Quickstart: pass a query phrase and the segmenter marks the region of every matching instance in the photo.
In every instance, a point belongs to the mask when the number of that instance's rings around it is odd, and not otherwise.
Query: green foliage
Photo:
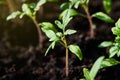
[[[81,60],[82,60],[82,53],[80,48],[79,47],[79,46],[72,44],[68,46],[69,50],[73,53]]]
[[[76,33],[76,30],[68,29],[67,29],[64,34],[65,35],[70,35]]]
[[[92,67],[90,71],[88,69],[84,68],[83,70],[85,78],[84,80],[95,80],[95,78],[101,66],[102,60],[103,62],[104,57],[102,56],[103,57],[99,57],[95,62]],[[79,79],[82,80],[84,79]]]
[[[22,13],[19,11],[15,11],[17,12],[13,12],[9,17],[8,15],[7,20],[13,19],[20,15]]]
[[[103,5],[106,12],[109,13],[111,12],[112,0],[103,0]]]
[[[120,62],[114,59],[115,58],[110,58],[104,59],[104,56],[102,56],[98,58],[93,65],[90,71],[86,68],[83,69],[84,74],[85,78],[79,80],[95,80],[95,78],[98,72],[101,68],[104,68],[112,66],[119,64],[120,64]]]
[[[110,47],[112,48],[109,49],[110,57],[111,57],[115,56],[117,53],[118,58],[120,55],[120,19],[115,23],[115,27],[112,28],[112,31],[114,35],[116,35],[114,43],[113,41],[114,45]]]
[[[65,29],[72,18],[71,16],[70,18],[70,10],[68,10],[62,17],[62,21],[56,20],[55,19],[55,23],[60,30],[62,30],[62,32],[57,32],[57,31],[54,26],[50,23],[46,22],[41,23],[42,29],[43,31],[47,36],[50,40],[48,41],[52,41],[51,45],[49,46],[45,54],[46,55],[50,49],[51,47],[53,49],[56,43],[58,42],[62,44],[65,48],[69,48],[69,50],[73,53],[81,60],[82,60],[82,53],[80,49],[77,45],[68,45],[70,46],[67,45],[65,36],[67,35],[71,35],[77,32],[75,31],[77,30],[67,29],[68,30]]]
[[[109,59],[105,59],[102,61],[101,68],[103,68],[113,66],[119,64],[120,64],[120,62],[116,60],[113,58],[107,58]]]
[[[70,16],[79,16],[80,14],[80,13],[73,9],[68,9],[64,10],[60,15],[59,17],[60,19],[64,16],[62,15],[65,15],[68,10],[70,11]]]
[[[105,41],[101,43],[98,47],[102,48],[107,47],[109,47],[113,45],[113,42],[111,41]]]
[[[105,41],[100,44],[99,47],[110,47],[109,51],[110,55],[109,56],[110,58],[115,56],[116,54],[119,58],[120,54],[120,19],[115,23],[115,27],[112,28],[112,31],[114,35],[116,35],[114,42],[109,41]]]
[[[96,12],[98,13],[95,13],[91,16],[94,17],[95,17],[103,21],[108,22],[114,22],[114,20],[110,17],[105,14],[106,13],[100,12]]]

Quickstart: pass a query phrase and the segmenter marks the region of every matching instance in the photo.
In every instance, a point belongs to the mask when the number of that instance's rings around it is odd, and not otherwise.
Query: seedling
[[[69,9],[65,14],[64,16],[63,14],[62,21],[56,20],[55,19],[55,23],[57,26],[61,31],[62,32],[58,32],[57,29],[53,26],[54,25],[48,22],[45,22],[41,23],[42,29],[42,31],[46,34],[49,39],[50,42],[52,42],[46,51],[45,55],[47,55],[48,51],[52,48],[53,50],[54,48],[56,44],[56,43],[60,43],[61,44],[65,47],[66,51],[66,77],[68,77],[69,73],[68,69],[69,71],[68,63],[68,57],[69,53],[68,55],[68,49],[73,53],[81,60],[82,60],[82,54],[81,50],[78,45],[72,44],[68,45],[67,41],[66,36],[71,35],[77,32],[75,31],[77,30],[67,29],[66,31],[66,28],[69,22],[71,21],[72,17],[70,17],[70,14]]]
[[[110,41],[105,41],[100,44],[99,47],[110,47],[109,52],[110,53],[109,57],[112,57],[116,55],[119,57],[120,55],[120,19],[115,23],[115,27],[112,28],[112,31],[114,35],[116,35],[114,42]]]
[[[43,40],[44,40],[42,32],[39,24],[36,19],[36,15],[37,11],[39,11],[42,5],[46,3],[48,1],[46,0],[40,0],[36,3],[38,4],[33,3],[29,4],[23,4],[22,7],[22,11],[18,11],[14,12],[7,17],[7,20],[13,19],[17,17],[18,15],[20,19],[23,18],[24,15],[28,16],[31,20],[32,18],[32,20],[34,23],[36,27],[38,34],[39,41],[38,48],[41,50],[43,46]]]
[[[93,23],[92,18],[95,17],[103,21],[108,22],[113,22],[112,18],[111,18],[104,13],[102,12],[97,12],[91,15],[90,16],[89,7],[89,0],[69,0],[69,2],[66,2],[61,5],[61,9],[63,9],[64,10],[60,16],[60,17],[64,15],[64,13],[69,9],[67,8],[71,8],[71,9],[70,13],[71,11],[71,16],[79,16],[79,15],[87,18],[89,22],[90,28],[90,38],[94,38],[94,34],[95,36],[94,31],[94,27],[95,25]],[[110,0],[103,0],[104,7],[106,11],[106,12],[110,12],[111,8],[110,5],[111,7]],[[86,14],[86,15],[83,14],[79,12],[74,9],[72,9],[72,7],[76,8],[77,9],[80,5],[84,10]]]
[[[95,80],[95,78],[99,70],[102,68],[113,66],[119,64],[120,64],[120,62],[119,62],[116,60],[112,58],[104,59],[104,56],[102,56],[98,58],[93,65],[90,71],[86,68],[83,69],[84,74],[85,78],[79,80]]]

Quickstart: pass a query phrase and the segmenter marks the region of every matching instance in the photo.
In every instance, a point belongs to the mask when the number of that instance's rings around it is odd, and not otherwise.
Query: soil
[[[75,34],[67,37],[68,43],[74,43],[79,45],[83,53],[83,60],[81,61],[73,54],[69,52],[69,76],[67,79],[65,76],[65,49],[61,45],[57,44],[54,50],[50,50],[50,51],[47,56],[44,56],[45,51],[49,45],[50,43],[49,44],[47,37],[44,43],[44,47],[42,51],[37,50],[36,47],[38,41],[37,40],[37,33],[35,28],[33,28],[34,24],[30,21],[26,19],[26,24],[23,23],[25,27],[13,27],[17,25],[16,24],[12,22],[9,23],[13,26],[8,32],[6,37],[5,33],[0,35],[0,46],[0,80],[79,80],[79,79],[84,77],[83,72],[83,68],[87,68],[90,69],[92,65],[98,57],[103,56],[107,57],[109,56],[108,49],[106,48],[98,48],[98,45],[103,41],[112,41],[114,40],[114,36],[111,31],[111,29],[114,25],[114,23],[106,23],[99,20],[93,17],[93,21],[96,25],[97,26],[95,30],[95,38],[90,40],[89,35],[89,24],[87,19],[77,16],[79,17],[74,17],[74,18],[69,25],[68,28],[72,28],[79,31]],[[110,67],[103,69],[100,70],[96,77],[96,80],[120,80],[120,75],[119,77],[120,71],[120,65],[115,65],[117,66]],[[111,13],[109,14],[116,22],[120,15],[120,1],[118,0],[114,0],[113,2],[112,9]],[[103,10],[102,3],[100,0],[93,1],[91,0],[90,5],[90,12],[91,14],[98,11],[101,11],[106,12]],[[9,26],[5,24],[5,19],[0,21],[4,23],[4,24],[1,25],[7,26]],[[79,11],[80,11],[84,12],[80,7]],[[26,25],[30,25],[31,23],[32,27],[29,26]],[[3,28],[1,31],[5,31]],[[119,57],[115,59],[119,60]],[[55,16],[53,15],[53,17],[57,17]],[[58,14],[57,12],[56,15]],[[31,22],[30,24],[28,23]],[[29,27],[30,31],[28,28]],[[24,33],[26,34],[21,34]]]

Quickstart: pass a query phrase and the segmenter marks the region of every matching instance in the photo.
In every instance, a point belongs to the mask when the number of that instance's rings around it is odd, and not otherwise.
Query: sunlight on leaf
[[[94,80],[96,75],[97,75],[98,72],[101,66],[101,64],[104,58],[104,56],[100,57],[99,57],[95,62],[92,67],[90,71],[90,74],[91,80]]]
[[[75,34],[77,31],[75,30],[69,29],[67,30],[66,30],[64,34],[67,35]]]
[[[110,17],[104,13],[102,12],[99,12],[95,13],[91,16],[94,17],[95,17],[103,21],[108,22],[114,22],[114,20]]]
[[[69,50],[73,53],[81,60],[82,60],[83,56],[82,58],[82,53],[80,48],[79,47],[79,46],[73,44],[68,46]]]
[[[19,11],[18,11],[11,13],[7,18],[7,20],[13,19],[20,15],[22,13]]]
[[[113,45],[113,42],[111,41],[105,41],[101,43],[98,47],[102,48],[107,47],[109,47]]]

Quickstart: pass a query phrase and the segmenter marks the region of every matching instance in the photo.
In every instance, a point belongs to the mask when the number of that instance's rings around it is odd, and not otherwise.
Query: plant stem
[[[93,24],[92,17],[90,15],[88,8],[88,6],[84,5],[83,7],[87,15],[88,20],[90,25],[90,38],[94,38],[94,33]]]
[[[40,26],[36,20],[36,18],[32,18],[33,21],[35,25],[38,32],[38,36],[39,40],[38,38],[39,42],[38,45],[38,49],[42,50],[43,46],[43,40],[44,40],[42,32]]]
[[[68,60],[68,55],[69,57],[68,51],[68,47],[67,42],[65,38],[65,36],[63,41],[66,49],[66,77],[70,76],[69,75],[69,71]]]

